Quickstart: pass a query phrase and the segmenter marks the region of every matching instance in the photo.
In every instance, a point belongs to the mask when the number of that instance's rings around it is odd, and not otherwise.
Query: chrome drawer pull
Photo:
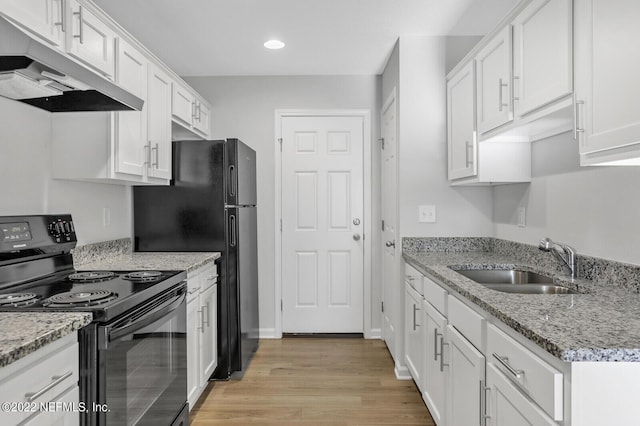
[[[27,402],[32,402],[41,396],[45,393],[53,388],[71,376],[72,376],[73,372],[69,371],[60,376],[53,376],[52,381],[47,385],[38,391],[34,393],[26,393],[25,396]]]
[[[522,378],[523,374],[524,376],[524,371],[515,369],[509,364],[508,359],[507,357],[502,357],[498,355],[495,353],[493,353],[493,357],[503,366],[514,376],[518,379]]]

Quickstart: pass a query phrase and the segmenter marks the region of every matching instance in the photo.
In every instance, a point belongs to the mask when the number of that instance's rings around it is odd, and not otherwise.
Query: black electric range
[[[88,407],[105,407],[109,409],[79,413],[81,425],[188,424],[188,415],[186,374],[186,271],[74,271],[71,251],[76,245],[75,227],[70,215],[41,215],[0,217],[0,312],[37,311],[91,312],[94,320],[77,334],[80,347],[80,401]]]

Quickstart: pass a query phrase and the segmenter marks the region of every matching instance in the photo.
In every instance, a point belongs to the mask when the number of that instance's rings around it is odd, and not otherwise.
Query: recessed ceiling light
[[[270,40],[264,43],[264,47],[268,49],[276,50],[278,49],[282,49],[285,45],[282,41],[273,39],[275,40]]]

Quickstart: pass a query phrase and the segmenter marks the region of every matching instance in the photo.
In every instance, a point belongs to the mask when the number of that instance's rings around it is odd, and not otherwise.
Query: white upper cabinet
[[[640,15],[640,2],[625,0],[582,0],[575,3],[575,58],[576,62],[575,89],[576,136],[579,142],[581,165],[640,165],[640,81],[638,77],[640,61],[636,46],[640,36],[640,27],[637,19]]]
[[[570,96],[572,92],[572,0],[534,0],[513,20],[513,105],[517,117],[521,117],[556,100]]]
[[[140,52],[122,39],[119,38],[117,48],[117,71],[116,75],[117,83],[133,94],[144,100],[145,104],[142,111],[123,111],[115,113],[114,146],[114,163],[115,173],[127,174],[140,177],[145,177],[147,164],[145,153],[145,145],[147,130],[147,107],[146,103],[147,95],[147,60]]]
[[[148,68],[147,93],[147,110],[148,130],[147,135],[148,143],[147,154],[150,161],[151,167],[149,171],[149,176],[165,179],[171,179],[172,152],[171,149],[171,108],[172,82],[169,76],[154,64],[150,63]]]
[[[210,119],[211,117],[210,108],[207,103],[203,100],[191,89],[174,80],[172,87],[172,115],[174,124],[173,129],[173,139],[184,139],[203,138],[208,139],[210,136]]]
[[[116,33],[107,24],[101,20],[86,7],[76,0],[65,0],[68,2],[71,16],[69,29],[67,32],[67,52],[72,56],[93,68],[109,79],[113,79],[115,69],[114,60],[114,46],[116,37]]]
[[[477,121],[479,132],[484,133],[513,120],[512,87],[512,75],[511,71],[512,57],[512,40],[511,27],[507,26],[489,41],[477,54],[475,58],[476,64],[477,92]]]
[[[63,48],[64,44],[64,34],[68,27],[68,16],[64,7],[63,0],[0,0],[0,13],[25,28],[45,41],[55,46]]]
[[[447,81],[447,114],[448,120],[447,124],[448,142],[448,176],[449,180],[473,176],[477,174],[476,150],[477,146],[475,123],[475,103],[474,99],[475,93],[474,64],[471,60],[467,65]]]

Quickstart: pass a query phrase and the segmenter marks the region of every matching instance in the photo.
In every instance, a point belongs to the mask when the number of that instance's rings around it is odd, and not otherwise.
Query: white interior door
[[[363,160],[364,126],[362,117],[350,116],[288,116],[282,118],[282,206],[282,328],[284,333],[362,333],[364,325],[363,310]]]
[[[383,273],[383,337],[392,354],[396,355],[396,325],[398,320],[392,317],[393,313],[401,311],[398,289],[403,287],[394,284],[396,280],[396,238],[397,204],[396,184],[397,180],[396,125],[396,100],[394,94],[386,103],[382,110],[381,132],[383,137],[382,164],[382,213],[383,225],[382,240],[385,244],[384,248],[382,269]]]

